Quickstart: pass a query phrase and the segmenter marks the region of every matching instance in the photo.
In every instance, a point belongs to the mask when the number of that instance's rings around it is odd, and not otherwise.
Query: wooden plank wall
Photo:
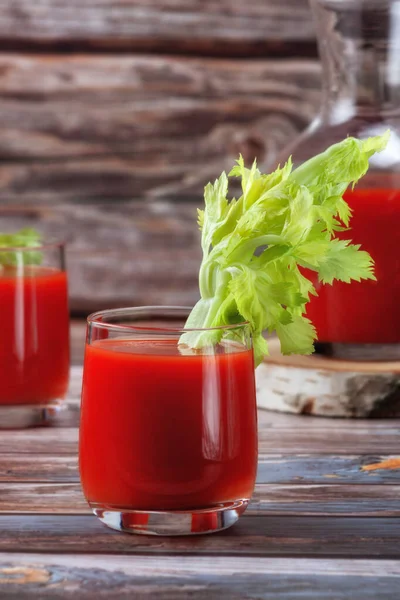
[[[233,0],[75,0],[2,0],[0,11],[0,201],[4,203],[93,199],[115,199],[149,196],[199,195],[206,181],[230,165],[240,151],[249,159],[257,155],[264,165],[273,162],[279,149],[310,121],[319,104],[320,72],[316,56],[314,28],[306,0],[254,0],[244,3]]]
[[[240,151],[248,162],[257,156],[263,169],[273,164],[280,150],[309,123],[318,109],[320,93],[320,68],[317,58],[314,27],[306,0],[132,0],[2,0],[0,10],[0,230],[29,224],[70,239],[69,256],[72,310],[79,313],[111,304],[167,303],[192,304],[197,296],[198,241],[195,212],[205,183],[232,165]]]

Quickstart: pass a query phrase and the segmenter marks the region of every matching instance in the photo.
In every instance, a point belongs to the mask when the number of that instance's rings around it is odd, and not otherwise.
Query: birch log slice
[[[398,417],[400,413],[400,361],[390,362],[363,362],[339,360],[315,355],[311,356],[281,356],[279,349],[279,342],[273,339],[270,344],[270,355],[256,370],[257,402],[260,408],[290,413],[318,415],[331,417],[368,418]]]

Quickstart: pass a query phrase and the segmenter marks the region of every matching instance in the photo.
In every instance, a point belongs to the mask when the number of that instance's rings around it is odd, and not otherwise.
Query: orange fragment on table
[[[387,469],[385,470],[394,469],[400,469],[400,457],[396,458],[394,458],[388,459],[379,463],[372,464],[363,466],[360,470],[367,471],[373,471],[381,469]]]

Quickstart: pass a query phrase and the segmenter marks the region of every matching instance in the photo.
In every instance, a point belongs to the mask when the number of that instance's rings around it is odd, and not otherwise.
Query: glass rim
[[[47,249],[63,248],[66,246],[67,240],[61,240],[50,238],[44,240],[44,242],[34,246],[0,246],[0,252],[8,252],[12,251],[17,252],[15,251],[22,252],[26,251],[28,252],[49,250]]]
[[[87,321],[88,325],[94,325],[99,328],[131,332],[137,331],[141,333],[146,332],[167,332],[171,334],[179,334],[191,332],[220,331],[226,331],[244,328],[250,326],[249,321],[243,321],[239,323],[204,328],[200,327],[189,328],[181,327],[170,327],[166,326],[160,327],[143,326],[134,324],[122,324],[106,322],[102,320],[105,317],[141,316],[139,315],[159,311],[159,316],[162,317],[162,311],[168,311],[173,312],[184,311],[189,314],[193,307],[169,305],[146,305],[148,306],[129,307],[103,310],[92,313],[87,317]]]

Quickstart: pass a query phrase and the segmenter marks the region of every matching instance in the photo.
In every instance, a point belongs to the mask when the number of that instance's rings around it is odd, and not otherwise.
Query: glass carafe
[[[322,286],[311,271],[308,275],[315,285],[319,295],[311,300],[306,313],[316,326],[318,334],[317,351],[339,357],[360,360],[400,360],[400,0],[310,0],[316,23],[322,67],[323,90],[320,113],[310,126],[281,156],[281,163],[291,153],[295,164],[299,164],[349,135],[362,138],[384,133],[390,127],[391,137],[386,150],[372,158],[369,172],[358,184],[354,191],[347,191],[345,197],[353,211],[351,230],[338,235],[360,245],[374,257],[377,282],[367,281],[348,284],[338,282],[331,285]]]

